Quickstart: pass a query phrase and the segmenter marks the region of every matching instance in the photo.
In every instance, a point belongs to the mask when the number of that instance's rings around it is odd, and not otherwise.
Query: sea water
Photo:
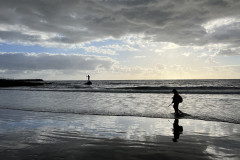
[[[98,81],[94,81],[92,86],[84,85],[85,81],[46,81],[45,85],[34,87],[18,87],[0,88],[0,109],[9,110],[19,110],[37,112],[64,113],[69,114],[116,116],[150,117],[157,118],[175,118],[173,113],[174,111],[171,105],[173,93],[171,92],[173,88],[177,89],[183,98],[183,103],[179,104],[179,109],[187,115],[179,118],[226,122],[240,124],[240,112],[239,108],[240,104],[240,80],[140,80],[118,81],[108,80],[102,81]]]

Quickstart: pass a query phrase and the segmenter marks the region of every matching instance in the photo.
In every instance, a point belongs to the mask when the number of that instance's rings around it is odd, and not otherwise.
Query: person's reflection
[[[173,140],[172,138],[173,142],[177,142],[178,138],[179,140],[180,135],[180,133],[181,135],[183,131],[183,127],[181,126],[179,126],[179,120],[177,119],[175,119],[173,125],[173,132],[174,136]]]

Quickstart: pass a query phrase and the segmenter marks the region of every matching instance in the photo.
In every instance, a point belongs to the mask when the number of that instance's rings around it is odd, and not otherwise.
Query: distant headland
[[[0,79],[0,87],[8,87],[23,86],[32,86],[43,85],[45,83],[44,80],[40,79]]]

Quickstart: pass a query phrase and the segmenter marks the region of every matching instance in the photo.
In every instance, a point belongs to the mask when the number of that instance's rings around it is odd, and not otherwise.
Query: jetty
[[[43,85],[45,82],[41,79],[0,79],[0,87],[9,87],[24,86],[32,86]]]

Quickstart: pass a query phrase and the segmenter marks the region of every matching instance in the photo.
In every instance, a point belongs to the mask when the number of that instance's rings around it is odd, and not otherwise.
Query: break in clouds
[[[0,0],[0,40],[3,42],[11,42],[27,44],[54,45],[69,45],[112,37],[117,38],[130,34],[143,34],[148,39],[158,42],[170,42],[182,45],[201,45],[215,43],[228,43],[232,45],[239,45],[240,29],[240,16],[239,12],[240,4],[240,0],[158,0],[80,0],[53,0],[55,1],[43,0],[36,1],[30,0],[23,1],[21,0]],[[220,26],[208,23],[214,20],[220,20],[225,18],[230,18],[231,23],[224,23]]]

